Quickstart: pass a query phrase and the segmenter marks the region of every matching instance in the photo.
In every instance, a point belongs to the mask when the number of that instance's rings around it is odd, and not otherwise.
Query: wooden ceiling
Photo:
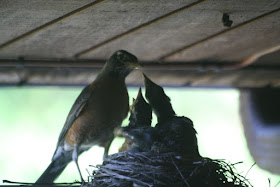
[[[92,81],[108,57],[116,50],[124,49],[136,55],[143,66],[142,71],[146,72],[150,77],[162,85],[177,86],[237,87],[262,87],[267,86],[280,87],[280,1],[276,0],[267,1],[259,0],[203,0],[199,1],[191,0],[159,0],[155,1],[145,0],[47,0],[0,0],[0,85],[83,85]],[[141,85],[143,80],[140,71],[136,71],[127,78],[128,85]]]

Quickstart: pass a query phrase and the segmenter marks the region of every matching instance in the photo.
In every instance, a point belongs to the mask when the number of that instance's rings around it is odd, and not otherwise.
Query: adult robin
[[[127,89],[125,83],[125,79],[134,68],[139,66],[137,58],[128,52],[123,50],[119,50],[114,53],[107,61],[95,80],[83,89],[73,105],[69,113],[63,128],[58,139],[58,143],[51,162],[49,166],[36,182],[37,183],[52,183],[63,171],[70,161],[74,161],[77,167],[82,182],[83,178],[78,163],[78,156],[83,152],[89,149],[94,145],[98,145],[104,148],[104,156],[105,158],[108,154],[109,147],[114,137],[113,132],[114,128],[118,127],[127,116],[129,109],[129,99]]]
[[[156,115],[159,122],[156,125],[155,130],[157,134],[157,139],[152,147],[152,151],[161,152],[176,152],[181,153],[187,155],[191,157],[200,157],[197,142],[196,131],[193,126],[193,122],[188,118],[183,116],[181,117],[177,116],[173,108],[169,97],[165,93],[163,88],[152,81],[144,74],[143,74],[145,81],[144,80],[146,91],[145,96]]]

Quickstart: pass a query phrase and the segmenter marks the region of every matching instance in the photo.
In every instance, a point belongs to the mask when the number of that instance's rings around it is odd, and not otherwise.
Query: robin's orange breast
[[[78,144],[82,146],[89,147],[93,145],[99,144],[99,145],[109,137],[110,137],[115,127],[120,126],[123,120],[127,115],[129,106],[128,101],[128,95],[126,87],[124,81],[112,78],[108,78],[99,82],[94,82],[91,86],[91,95],[89,99],[86,103],[77,119],[74,122],[68,131],[65,138],[65,143],[71,146]]]

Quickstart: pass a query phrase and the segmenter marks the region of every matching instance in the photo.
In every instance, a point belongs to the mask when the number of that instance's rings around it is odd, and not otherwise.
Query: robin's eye
[[[124,59],[124,54],[122,53],[118,53],[118,57],[117,55],[118,60],[123,61]]]

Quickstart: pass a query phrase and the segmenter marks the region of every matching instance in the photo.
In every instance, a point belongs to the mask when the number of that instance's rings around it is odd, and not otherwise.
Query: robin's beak
[[[142,90],[140,86],[139,88],[137,98],[143,97],[142,96]]]
[[[138,68],[143,67],[139,64],[137,63],[139,62],[125,62],[125,65],[128,67],[135,69],[140,69]]]
[[[156,84],[150,79],[142,72],[142,73],[144,77],[144,83],[146,90],[150,88],[156,87],[159,85]]]
[[[134,106],[135,98],[133,98],[132,104],[130,106],[130,110],[133,110]]]
[[[142,74],[143,75],[145,79],[149,79],[145,74],[143,71]]]
[[[144,75],[145,81],[145,85],[148,83],[154,83],[142,72],[143,77]]]

